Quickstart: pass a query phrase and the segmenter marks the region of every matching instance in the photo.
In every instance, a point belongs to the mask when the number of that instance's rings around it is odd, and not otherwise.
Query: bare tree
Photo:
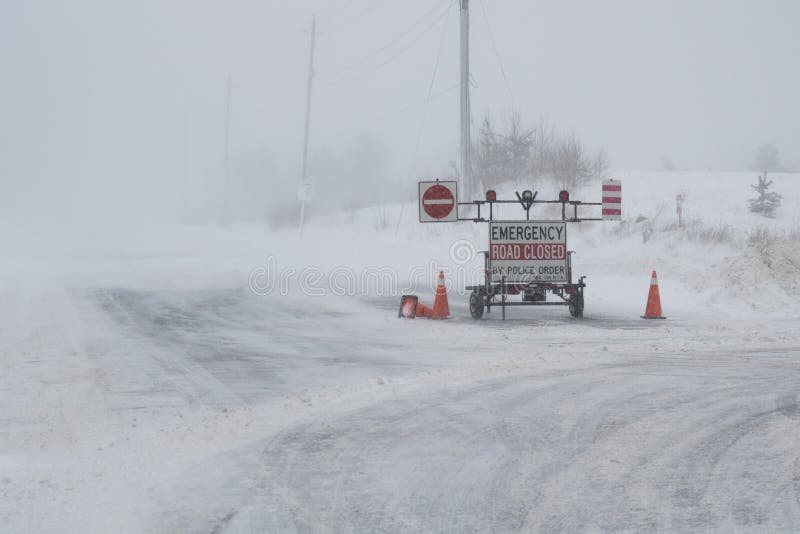
[[[591,177],[591,165],[586,155],[584,146],[577,138],[573,132],[567,137],[559,140],[556,144],[551,170],[553,177],[560,186],[566,189],[572,189],[587,182]]]
[[[493,187],[504,181],[515,180],[526,177],[531,173],[530,164],[534,130],[524,129],[519,112],[513,112],[508,120],[503,133],[498,133],[495,129],[489,116],[485,116],[481,122],[477,142],[473,150],[474,156],[474,171],[475,177],[488,187]]]
[[[602,148],[590,155],[574,133],[562,137],[542,116],[535,130],[524,127],[519,111],[515,111],[509,117],[502,133],[497,131],[488,115],[483,118],[473,152],[474,174],[486,186],[493,187],[504,181],[547,177],[554,180],[558,185],[570,189],[594,179],[602,179],[608,170],[608,156]]]
[[[482,120],[478,135],[478,139],[476,145],[473,149],[473,172],[476,179],[487,187],[494,187],[501,179],[503,171],[502,165],[503,161],[500,136],[496,132],[492,123],[491,119],[487,113]]]
[[[533,173],[535,177],[540,177],[550,170],[553,164],[552,161],[555,149],[556,141],[556,132],[552,125],[549,124],[546,118],[540,116],[538,124],[533,133],[532,139],[533,141],[533,159],[532,163]]]
[[[605,150],[601,148],[595,152],[591,162],[591,167],[592,179],[597,180],[602,180],[607,172],[609,165],[608,159]]]
[[[534,130],[527,129],[522,126],[520,114],[518,111],[514,111],[511,115],[507,123],[505,132],[502,139],[503,148],[507,163],[507,177],[515,181],[529,176],[532,169],[530,167],[531,155],[534,145]]]

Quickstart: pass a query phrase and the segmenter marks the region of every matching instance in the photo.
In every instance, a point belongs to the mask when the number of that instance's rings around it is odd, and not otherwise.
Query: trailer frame
[[[566,262],[567,266],[566,282],[537,282],[523,283],[506,281],[506,276],[502,276],[499,282],[492,279],[492,261],[489,251],[480,251],[484,256],[484,283],[479,285],[468,285],[465,289],[470,292],[469,303],[470,314],[475,319],[480,319],[485,311],[490,314],[492,307],[501,307],[502,319],[506,319],[506,306],[568,306],[570,314],[577,318],[583,317],[584,303],[585,275],[573,280],[572,257],[575,251],[567,250]],[[575,201],[570,200],[568,191],[560,191],[558,200],[537,200],[538,192],[525,191],[516,193],[517,200],[497,200],[495,192],[490,190],[486,195],[486,200],[478,200],[456,203],[460,207],[474,207],[477,211],[476,217],[462,217],[459,209],[458,221],[487,222],[531,222],[531,209],[538,204],[561,204],[561,219],[535,219],[539,222],[563,222],[578,223],[584,221],[602,221],[602,218],[580,217],[579,208],[583,206],[602,206],[603,203]],[[494,215],[494,204],[520,204],[525,212],[525,219],[496,219]],[[522,301],[509,301],[508,296],[522,295]],[[547,300],[548,292],[561,300]],[[481,210],[488,204],[488,219]]]

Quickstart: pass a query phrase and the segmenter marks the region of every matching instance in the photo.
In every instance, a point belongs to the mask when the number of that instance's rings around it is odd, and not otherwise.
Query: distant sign
[[[432,182],[419,182],[419,218],[420,222],[452,222],[458,220],[457,197],[457,181],[434,181]]]
[[[603,220],[621,220],[622,195],[621,194],[621,182],[617,180],[604,180],[602,183],[602,216]]]
[[[491,276],[493,283],[501,282],[504,277],[506,283],[562,283],[568,281],[568,261],[566,243],[566,223],[545,221],[522,221],[518,222],[491,222],[489,226],[489,251],[491,262]]]
[[[680,215],[682,214],[682,207],[684,200],[684,196],[683,194],[679,194],[677,195],[676,196],[676,212],[679,216]]]
[[[312,182],[301,182],[298,186],[298,201],[303,202],[309,202],[312,200],[314,193],[314,186]]]

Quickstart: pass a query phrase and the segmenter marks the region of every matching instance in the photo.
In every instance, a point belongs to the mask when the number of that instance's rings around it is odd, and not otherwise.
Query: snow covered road
[[[635,310],[605,306],[603,314],[588,307],[585,321],[572,320],[565,309],[515,310],[505,323],[496,315],[478,323],[466,318],[463,301],[453,297],[454,321],[398,321],[394,299],[335,297],[257,297],[239,286],[221,284],[215,287],[168,289],[100,287],[5,293],[3,355],[7,371],[0,380],[4,433],[0,441],[0,517],[11,531],[248,532],[390,531],[649,530],[797,530],[800,526],[800,330],[796,319],[757,322],[702,315],[702,311],[685,310],[667,322],[641,322]]]
[[[757,364],[741,353],[687,356],[662,355],[649,362],[642,360],[545,373],[521,372],[460,387],[444,387],[424,395],[404,396],[330,420],[304,425],[275,437],[263,446],[260,487],[248,505],[243,524],[267,525],[269,531],[312,531],[325,524],[335,531],[364,530],[459,532],[476,531],[694,530],[727,529],[744,526],[796,531],[799,514],[800,468],[796,446],[800,437],[800,414],[797,403],[800,380],[796,363],[778,354],[760,354]]]

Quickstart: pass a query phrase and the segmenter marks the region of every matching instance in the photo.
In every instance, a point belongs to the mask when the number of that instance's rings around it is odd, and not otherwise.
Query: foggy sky
[[[361,134],[376,138],[389,149],[386,173],[401,183],[446,172],[458,148],[458,5],[445,0],[391,2],[372,0],[291,1],[121,0],[0,0],[0,189],[5,207],[35,202],[39,208],[58,210],[98,197],[92,209],[118,214],[119,206],[136,206],[137,217],[169,208],[176,197],[198,198],[218,190],[223,165],[226,85],[230,76],[232,89],[231,157],[268,159],[275,181],[295,181],[299,175],[311,13],[317,12],[319,30],[312,115],[311,153],[344,150]],[[615,168],[658,168],[666,155],[679,167],[701,169],[746,169],[757,146],[774,140],[786,165],[800,164],[800,33],[800,3],[793,1],[584,1],[472,0],[472,107],[475,120],[487,112],[500,121],[514,107],[532,124],[542,114],[562,130],[573,130],[592,147],[605,147]]]

